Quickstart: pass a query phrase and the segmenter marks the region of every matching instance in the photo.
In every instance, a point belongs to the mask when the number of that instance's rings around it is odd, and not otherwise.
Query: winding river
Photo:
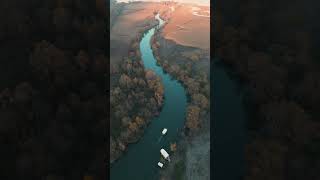
[[[147,31],[142,39],[140,43],[140,50],[145,69],[149,69],[155,72],[162,80],[164,87],[164,96],[165,98],[162,110],[157,118],[154,118],[146,129],[142,138],[135,144],[129,145],[127,152],[117,161],[111,166],[110,173],[110,180],[155,180],[159,179],[158,175],[159,171],[157,164],[160,159],[160,149],[164,147],[170,154],[170,143],[175,142],[178,140],[179,131],[183,128],[186,114],[187,99],[186,92],[181,83],[174,79],[168,74],[164,72],[162,68],[156,64],[156,60],[151,49],[151,39],[157,29],[161,28],[164,22],[159,16],[159,13],[155,18],[159,21],[159,25]],[[164,127],[168,129],[167,135],[162,137],[161,132]]]

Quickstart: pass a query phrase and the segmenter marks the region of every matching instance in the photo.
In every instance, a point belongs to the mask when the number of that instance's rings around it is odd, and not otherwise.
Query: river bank
[[[111,111],[111,118],[110,123],[111,127],[110,146],[110,162],[112,163],[123,155],[129,144],[135,143],[143,136],[145,128],[150,123],[151,119],[159,115],[163,100],[163,86],[160,79],[151,71],[147,71],[144,69],[140,51],[139,43],[143,36],[144,32],[156,26],[158,23],[154,18],[154,8],[157,7],[155,3],[131,3],[127,4],[121,4],[122,10],[116,19],[111,30],[111,42],[110,53],[111,51],[110,83],[111,91],[110,95]],[[131,33],[129,29],[133,31]]]
[[[153,56],[150,41],[156,28],[152,28],[144,35],[140,43],[140,49],[141,55],[145,69],[151,70],[159,77],[161,77],[164,88],[164,92],[165,100],[164,105],[158,117],[153,119],[152,122],[145,131],[141,139],[135,144],[130,145],[128,151],[116,162],[111,166],[111,179],[121,180],[130,178],[139,179],[157,179],[158,171],[157,163],[160,159],[160,155],[159,150],[162,148],[169,149],[171,142],[177,141],[178,135],[184,123],[185,117],[186,104],[187,100],[185,91],[179,82],[173,79],[167,74],[164,73],[161,67],[157,66],[156,61]],[[165,127],[169,129],[168,134],[161,140],[161,130]],[[134,165],[139,161],[139,166]],[[142,154],[144,158],[140,158]],[[122,173],[125,169],[126,173]]]
[[[194,180],[192,179],[206,180],[210,178],[210,104],[208,99],[210,98],[210,85],[209,81],[210,73],[210,62],[209,60],[210,54],[208,50],[201,49],[193,47],[189,47],[179,44],[175,41],[163,37],[163,29],[165,29],[167,25],[173,26],[170,17],[171,12],[173,11],[162,14],[168,21],[164,27],[155,34],[151,41],[153,53],[154,53],[158,64],[164,69],[164,71],[180,81],[187,90],[188,98],[187,116],[184,126],[184,130],[181,137],[178,141],[176,150],[173,154],[172,161],[167,168],[161,171],[161,179],[171,180],[187,179]]]
[[[171,50],[182,49],[172,57],[168,58],[175,61],[167,62],[161,65],[161,59],[156,48],[163,47],[162,44],[156,42],[154,37],[150,35],[144,45],[140,45],[142,59],[153,59],[150,61],[144,61],[144,67],[154,69],[155,73],[162,76],[163,83],[169,87],[165,93],[165,103],[159,117],[152,121],[152,122],[145,131],[144,136],[136,144],[132,144],[122,158],[114,164],[111,170],[112,178],[121,179],[125,179],[125,177],[138,177],[144,173],[144,178],[158,171],[157,168],[153,171],[145,172],[146,169],[151,169],[147,166],[142,168],[144,171],[140,172],[134,168],[126,174],[120,174],[121,169],[130,167],[130,164],[140,161],[139,155],[135,155],[138,151],[145,152],[146,159],[144,161],[148,164],[155,164],[159,158],[159,149],[152,147],[154,146],[158,148],[162,147],[151,142],[152,146],[146,149],[146,146],[150,140],[150,136],[157,137],[157,131],[161,130],[158,123],[165,122],[171,119],[175,121],[167,125],[169,127],[173,125],[173,123],[177,125],[181,123],[181,127],[174,133],[172,138],[165,136],[169,141],[164,142],[173,155],[172,163],[165,165],[169,170],[172,167],[181,166],[183,177],[202,179],[209,179],[210,169],[209,163],[210,151],[210,126],[209,107],[210,89],[209,76],[210,78],[209,60],[210,54],[208,50],[203,50],[198,48],[192,47],[179,46],[173,42],[173,49],[162,49],[166,54],[170,54]],[[179,93],[171,97],[170,93],[176,91],[173,85],[170,85],[172,81],[184,85],[177,89],[186,88],[186,92],[188,96],[188,102],[185,106],[177,105],[177,98],[186,93]],[[177,3],[165,3],[166,9],[159,13],[167,17],[175,11],[173,7]],[[175,114],[176,112],[184,114],[184,117],[177,118]],[[191,13],[192,8],[188,5],[191,17],[199,18]],[[166,114],[168,106],[171,107],[170,115]],[[178,165],[176,163],[179,158],[185,156],[187,159],[182,158]],[[185,163],[185,169],[192,174],[184,175],[186,172],[183,167]],[[156,151],[155,155],[151,153],[147,154],[147,151]],[[174,150],[172,145],[177,145],[177,152]],[[178,17],[180,17],[182,10],[178,11]],[[173,110],[177,108],[183,108],[174,112]],[[202,169],[202,173],[196,173],[200,169]],[[196,161],[196,159],[203,159],[203,161]],[[145,47],[145,53],[141,48]],[[145,57],[143,53],[149,54]],[[160,125],[164,128],[164,123]],[[150,130],[155,128],[160,130]],[[181,67],[184,63],[185,60],[185,66]],[[168,72],[164,74],[163,70]],[[175,128],[169,128],[174,131]],[[185,148],[185,153],[179,153],[184,151]],[[181,60],[181,63],[176,63]],[[184,102],[187,103],[187,98]],[[171,106],[176,103],[174,107]],[[156,57],[152,55],[154,53]]]
[[[140,38],[136,38],[132,43],[132,47],[137,48],[131,51],[129,57],[126,58],[120,68],[121,75],[119,75],[115,84],[111,90],[111,100],[110,98],[112,114],[111,128],[117,128],[115,129],[111,129],[110,149],[111,155],[110,161],[112,163],[122,155],[126,151],[129,144],[135,143],[143,136],[144,130],[154,117],[158,116],[163,104],[164,92],[163,86],[160,78],[156,76],[153,71],[148,71],[144,69],[139,50],[138,42]],[[124,101],[126,104],[122,105]],[[148,25],[145,29],[149,28]]]

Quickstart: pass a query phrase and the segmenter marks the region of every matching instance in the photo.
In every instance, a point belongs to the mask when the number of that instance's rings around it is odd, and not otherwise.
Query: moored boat
[[[162,131],[162,135],[165,135],[167,133],[167,129],[165,127]]]
[[[161,149],[160,152],[164,159],[168,160],[170,163],[170,158],[168,153],[163,149]]]
[[[158,161],[158,165],[161,169],[163,167],[163,163],[159,162]]]

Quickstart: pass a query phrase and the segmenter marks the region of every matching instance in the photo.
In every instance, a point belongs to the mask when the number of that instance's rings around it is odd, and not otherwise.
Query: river
[[[216,59],[212,62],[213,68],[213,82],[211,85],[213,92],[213,106],[212,111],[213,125],[211,129],[212,135],[212,143],[211,147],[213,147],[211,156],[212,160],[212,170],[211,177],[216,180],[237,180],[242,179],[245,170],[244,168],[245,164],[244,157],[244,145],[247,141],[246,128],[245,124],[248,118],[247,111],[244,101],[245,91],[240,88],[240,84],[228,73],[228,68],[222,62]]]
[[[185,90],[181,83],[174,79],[168,74],[164,72],[162,68],[156,64],[156,60],[151,49],[151,39],[157,28],[161,28],[164,22],[157,14],[156,18],[159,21],[159,25],[147,31],[140,42],[140,50],[145,69],[149,69],[155,72],[155,74],[161,78],[164,88],[164,104],[159,116],[153,119],[146,129],[143,136],[137,143],[129,145],[126,153],[117,161],[111,165],[110,174],[110,180],[158,180],[159,178],[158,174],[160,169],[157,165],[161,157],[160,150],[162,147],[170,153],[170,143],[177,142],[180,131],[183,129],[186,114],[187,98]],[[168,130],[167,134],[162,137],[161,132],[163,128],[167,128]]]

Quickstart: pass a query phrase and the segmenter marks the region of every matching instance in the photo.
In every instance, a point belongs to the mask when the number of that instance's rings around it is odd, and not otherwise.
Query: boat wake
[[[160,136],[160,137],[157,142],[160,143],[160,141],[161,141],[163,136]]]

